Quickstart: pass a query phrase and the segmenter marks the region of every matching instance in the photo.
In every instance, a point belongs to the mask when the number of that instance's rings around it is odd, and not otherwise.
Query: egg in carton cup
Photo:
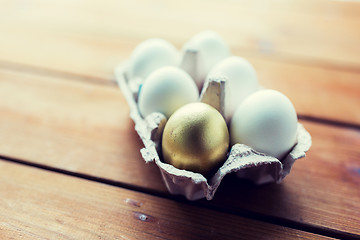
[[[197,172],[180,169],[164,161],[162,150],[162,138],[167,119],[163,113],[155,112],[143,117],[139,110],[138,101],[139,83],[135,84],[129,76],[129,61],[119,65],[115,69],[115,74],[116,80],[128,103],[130,110],[130,116],[135,124],[135,129],[145,146],[140,150],[143,158],[146,163],[154,162],[159,169],[168,191],[172,194],[185,196],[189,200],[196,200],[204,198],[210,201],[213,197],[222,180],[227,174],[234,173],[237,177],[250,180],[258,185],[272,182],[279,183],[289,174],[293,164],[297,160],[304,157],[311,145],[311,136],[300,123],[297,123],[296,136],[295,144],[287,154],[280,160],[274,157],[256,151],[250,147],[244,144],[235,144],[230,147],[226,155],[226,160],[221,163],[210,175],[205,175]],[[209,78],[203,85],[198,101],[209,105],[216,109],[226,120],[225,107],[225,100],[227,79],[221,75],[217,77]],[[180,66],[194,79],[198,77],[197,70],[199,58],[198,50],[188,49],[184,53]]]

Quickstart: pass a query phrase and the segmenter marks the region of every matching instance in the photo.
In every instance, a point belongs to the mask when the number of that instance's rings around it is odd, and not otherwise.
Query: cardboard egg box
[[[237,177],[250,180],[258,185],[272,182],[279,183],[288,175],[295,161],[304,157],[311,145],[311,136],[300,123],[298,123],[297,132],[297,142],[286,157],[280,160],[270,156],[257,152],[250,147],[243,144],[236,144],[231,147],[226,160],[213,176],[207,178],[200,174],[185,170],[178,169],[173,166],[162,161],[160,149],[162,134],[167,119],[163,114],[155,112],[144,118],[140,114],[137,105],[138,86],[134,86],[128,76],[128,64],[126,62],[118,65],[115,69],[115,74],[116,80],[128,103],[130,110],[130,118],[135,122],[135,129],[145,146],[140,150],[143,158],[146,163],[154,162],[160,171],[168,191],[172,194],[181,195],[185,196],[189,200],[197,200],[203,198],[210,200],[213,198],[222,180],[226,175],[231,173],[236,174]],[[226,93],[226,78],[211,79],[205,83],[201,91],[199,101],[209,104],[219,111],[223,116],[224,112],[224,97]],[[196,78],[196,70],[197,52],[189,50],[185,53],[180,67],[189,73],[191,77]]]

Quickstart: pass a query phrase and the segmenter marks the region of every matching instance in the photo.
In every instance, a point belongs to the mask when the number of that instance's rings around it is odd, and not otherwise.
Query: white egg
[[[143,117],[145,117],[153,112],[159,112],[164,114],[168,118],[179,108],[184,105],[198,100],[199,94],[196,84],[190,76],[184,71],[175,67],[163,67],[151,73],[142,86],[139,95],[138,104],[139,110]]]
[[[149,39],[141,43],[135,48],[130,57],[130,63],[129,76],[131,80],[139,84],[141,84],[148,75],[155,70],[161,67],[168,66],[178,66],[180,61],[180,55],[176,48],[172,44],[165,40],[156,38],[152,38],[154,39]]]
[[[284,158],[295,144],[297,136],[297,116],[294,107],[289,99],[283,94],[274,90],[261,90],[252,94],[241,103],[234,114],[231,122],[230,131],[232,145],[236,143],[241,143],[249,146],[257,151],[277,158],[281,160]]]
[[[195,80],[198,86],[202,85],[207,75],[213,66],[226,57],[230,56],[230,52],[229,48],[227,44],[220,35],[213,31],[204,31],[197,34],[193,37],[185,44],[183,48],[183,52],[186,52],[186,50],[193,50],[197,51],[198,55],[197,62],[197,76]]]
[[[207,81],[211,78],[221,77],[225,77],[227,81],[226,85],[225,104],[225,117],[228,122],[231,119],[236,109],[239,105],[245,98],[259,89],[258,79],[256,72],[254,68],[246,59],[236,56],[232,56],[225,59],[218,63],[210,72],[207,77]]]

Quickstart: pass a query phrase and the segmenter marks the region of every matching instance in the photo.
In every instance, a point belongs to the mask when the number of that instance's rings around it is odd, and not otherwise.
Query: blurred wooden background
[[[0,0],[0,239],[212,239],[252,239],[339,238],[360,239],[360,1],[347,1],[274,0],[270,1],[213,0],[183,1],[108,1],[92,0],[84,1]],[[160,37],[172,42],[178,49],[197,32],[207,29],[215,30],[229,43],[232,53],[246,58],[254,65],[263,86],[281,91],[291,99],[299,115],[300,121],[312,135],[313,143],[307,157],[296,162],[290,175],[280,185],[270,184],[258,187],[229,176],[222,184],[213,201],[204,200],[193,202],[168,194],[159,172],[154,165],[145,165],[139,152],[142,145],[135,132],[124,97],[114,83],[113,68],[126,59],[140,42],[152,37]]]

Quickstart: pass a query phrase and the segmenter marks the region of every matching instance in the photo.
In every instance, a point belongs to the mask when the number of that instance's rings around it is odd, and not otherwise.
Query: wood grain
[[[146,165],[141,158],[139,151],[142,146],[133,128],[133,124],[128,116],[128,108],[120,92],[116,89],[61,79],[1,71],[0,89],[3,99],[0,103],[0,153],[4,156],[63,170],[83,174],[116,182],[120,185],[132,186],[137,189],[144,189],[163,194],[167,192],[158,170],[154,165]],[[360,235],[360,191],[359,187],[360,177],[359,173],[360,165],[360,130],[350,129],[308,122],[303,122],[313,137],[313,145],[307,157],[296,162],[292,172],[281,185],[267,185],[259,187],[252,186],[231,178],[221,185],[214,201],[210,203],[213,207],[241,212],[248,211],[266,216],[272,216],[310,226],[341,232]]]
[[[360,238],[360,104],[360,44],[360,2],[312,0],[238,1],[189,1],[140,0],[130,1],[69,0],[54,2],[42,0],[18,1],[0,0],[0,238],[53,239],[170,239],[230,239],[234,237],[264,239],[274,238],[289,239],[300,238],[311,239],[323,237],[310,232],[341,238]],[[144,163],[139,153],[142,145],[133,129],[127,105],[120,91],[114,86],[113,67],[127,58],[138,43],[152,37],[162,37],[172,42],[178,49],[194,34],[205,29],[212,29],[220,33],[229,44],[233,54],[245,57],[256,67],[260,82],[264,87],[280,90],[292,100],[298,113],[317,122],[301,121],[313,136],[313,146],[305,159],[299,160],[283,183],[256,186],[231,176],[226,176],[213,201],[202,200],[188,204],[182,197],[169,196],[156,166]]]
[[[307,239],[329,239],[318,235],[252,220],[199,207],[193,206],[144,194],[72,177],[6,162],[0,160],[1,179],[0,192],[0,239],[130,239],[231,239],[235,238],[240,239],[292,239],[296,238]]]
[[[89,85],[84,83],[33,75],[23,76],[17,80],[16,73],[8,72],[0,77],[0,90],[3,101],[0,101],[1,111],[0,138],[3,142],[0,152],[2,155],[26,160],[30,158],[38,163],[75,172],[90,173],[100,177],[106,172],[107,178],[117,180],[124,178],[138,180],[137,185],[142,185],[142,175],[147,175],[149,179],[148,186],[165,189],[159,175],[150,173],[158,170],[151,167],[138,171],[143,167],[143,162],[134,160],[142,158],[139,151],[142,144],[135,132],[133,123],[129,118],[129,111],[120,91],[116,88]]]

